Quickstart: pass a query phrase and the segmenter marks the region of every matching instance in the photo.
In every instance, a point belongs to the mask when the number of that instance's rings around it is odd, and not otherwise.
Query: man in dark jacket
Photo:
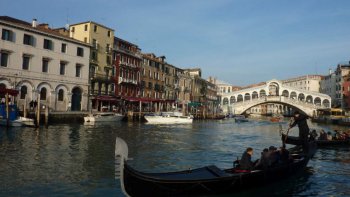
[[[240,165],[240,169],[245,170],[252,170],[254,165],[255,164],[251,161],[251,157],[253,153],[253,149],[250,147],[248,147],[244,153],[242,155],[241,159],[239,163]]]
[[[303,151],[306,152],[307,152],[307,145],[308,141],[309,129],[307,122],[308,117],[302,114],[301,114],[297,111],[295,111],[294,114],[294,121],[290,126],[289,128],[291,128],[297,125],[298,125],[299,131],[299,139],[302,145]]]

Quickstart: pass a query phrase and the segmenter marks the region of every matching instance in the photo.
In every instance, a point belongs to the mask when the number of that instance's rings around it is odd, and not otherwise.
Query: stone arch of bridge
[[[304,108],[297,104],[284,102],[278,101],[262,101],[262,102],[251,104],[249,104],[242,109],[239,114],[242,114],[248,110],[253,107],[255,107],[262,104],[268,104],[266,103],[273,104],[282,104],[286,106],[294,108],[302,113],[307,115],[311,117],[311,115],[312,117],[314,112],[315,114],[316,109],[308,109]]]

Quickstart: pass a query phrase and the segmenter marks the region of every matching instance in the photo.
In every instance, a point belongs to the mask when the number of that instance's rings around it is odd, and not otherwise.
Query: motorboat
[[[118,113],[110,112],[102,112],[100,113],[92,113],[87,116],[84,117],[84,122],[88,123],[97,122],[116,122],[122,120],[124,117],[124,115]]]
[[[7,116],[7,114],[5,105],[0,105],[0,126],[20,127],[24,126],[31,127],[35,126],[34,121],[33,119],[24,117],[18,115],[19,113],[16,105],[9,105],[8,108],[9,111]],[[7,117],[8,115],[8,119]]]
[[[248,122],[249,120],[243,115],[238,115],[236,116],[235,116],[234,120],[235,118],[235,122]]]
[[[213,195],[225,193],[234,193],[245,189],[247,190],[277,181],[284,180],[294,175],[303,171],[316,150],[316,143],[310,142],[306,152],[300,150],[299,148],[289,149],[292,159],[282,163],[277,163],[267,168],[254,170],[241,170],[235,166],[233,168],[221,169],[215,165],[211,165],[198,168],[172,172],[143,172],[135,169],[128,164],[128,148],[125,141],[117,137],[116,140],[115,157],[116,169],[115,173],[116,177],[120,179],[121,189],[126,196],[138,197],[139,196],[181,196],[204,195]]]
[[[181,113],[182,112],[162,112],[158,114],[153,113],[144,115],[144,117],[147,121],[147,123],[152,124],[188,124],[193,122],[193,116],[191,115],[186,116]]]

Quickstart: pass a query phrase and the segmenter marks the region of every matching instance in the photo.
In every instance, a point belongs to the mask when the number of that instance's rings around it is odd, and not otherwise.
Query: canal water
[[[114,157],[115,137],[120,137],[126,141],[129,147],[130,164],[137,169],[147,172],[185,170],[214,164],[222,168],[232,167],[232,161],[241,156],[246,147],[251,146],[255,151],[252,159],[257,159],[262,149],[271,145],[280,146],[279,123],[272,123],[267,120],[253,119],[246,123],[236,123],[232,120],[204,121],[196,121],[191,125],[149,125],[144,123],[124,122],[92,125],[74,124],[68,124],[52,125],[47,128],[12,128],[8,130],[0,127],[0,196],[123,196],[119,181],[114,178]],[[235,194],[235,196],[350,196],[350,147],[339,147],[335,148],[319,149],[314,158],[310,161],[306,170],[302,174],[277,183]],[[326,125],[310,124],[313,128],[336,129]],[[290,135],[297,135],[297,129],[292,129]],[[287,121],[281,125],[287,128]]]

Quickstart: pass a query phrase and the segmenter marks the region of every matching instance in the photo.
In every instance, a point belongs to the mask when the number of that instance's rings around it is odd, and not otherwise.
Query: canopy
[[[17,96],[19,92],[16,90],[12,89],[2,88],[0,86],[0,94],[8,94],[12,96]]]

